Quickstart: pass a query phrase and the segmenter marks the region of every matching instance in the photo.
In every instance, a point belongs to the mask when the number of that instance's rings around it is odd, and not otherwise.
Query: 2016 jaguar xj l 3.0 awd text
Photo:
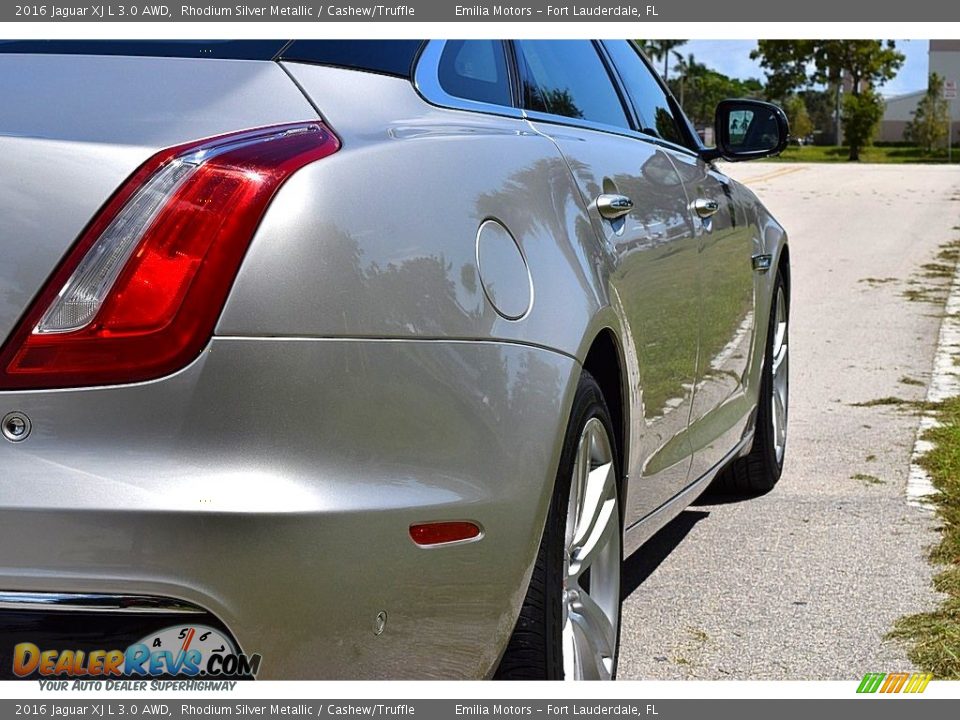
[[[716,109],[716,147],[705,147],[643,55],[630,41],[0,42],[0,506],[0,674],[19,677],[47,667],[23,648],[64,649],[112,659],[111,674],[129,675],[124,648],[162,653],[157,672],[175,675],[177,652],[226,653],[264,678],[613,678],[619,641],[622,561],[712,482],[755,494],[770,489],[782,471],[787,425],[790,271],[785,232],[751,192],[727,177],[715,161],[753,159],[782,151],[788,132],[783,112],[760,101],[726,100]],[[10,669],[19,645],[22,673]]]

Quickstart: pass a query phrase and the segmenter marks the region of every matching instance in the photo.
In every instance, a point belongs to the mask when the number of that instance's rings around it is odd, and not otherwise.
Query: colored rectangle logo
[[[863,678],[856,691],[861,694],[871,694],[875,693],[888,694],[904,693],[911,694],[923,693],[933,676],[929,673],[867,673]]]

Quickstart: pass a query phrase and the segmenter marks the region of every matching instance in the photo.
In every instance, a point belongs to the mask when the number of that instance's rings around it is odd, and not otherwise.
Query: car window
[[[333,66],[404,77],[410,76],[413,63],[423,44],[422,40],[293,40],[272,40],[96,40],[90,41],[68,40],[28,40],[18,41],[0,40],[0,53],[111,55],[132,56],[254,60],[281,60]]]
[[[403,77],[410,77],[413,63],[423,45],[423,40],[297,40],[282,52],[279,59],[316,64],[334,66]]]
[[[503,42],[499,40],[456,40],[446,42],[439,64],[439,82],[443,90],[450,95],[475,101],[507,106],[512,105],[506,59]]]
[[[525,109],[626,128],[630,127],[623,105],[605,66],[591,41],[528,40],[515,42],[521,76]]]
[[[603,44],[610,55],[624,85],[640,121],[642,131],[653,136],[681,145],[688,146],[688,140],[681,131],[680,125],[672,110],[665,91],[633,45],[625,41],[608,41]]]

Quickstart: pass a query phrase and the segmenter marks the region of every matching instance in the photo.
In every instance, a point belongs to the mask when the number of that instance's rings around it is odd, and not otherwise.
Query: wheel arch
[[[784,241],[778,260],[777,268],[783,278],[784,286],[786,293],[788,305],[789,307],[791,288],[790,259],[789,245]]]
[[[610,327],[603,327],[596,334],[591,342],[583,363],[583,369],[591,374],[599,385],[609,410],[616,434],[617,456],[622,481],[626,473],[626,461],[629,449],[627,445],[629,436],[630,410],[626,390],[626,383],[622,348],[615,332]]]

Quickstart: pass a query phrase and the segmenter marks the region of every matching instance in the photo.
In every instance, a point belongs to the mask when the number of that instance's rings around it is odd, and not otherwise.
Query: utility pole
[[[835,131],[836,135],[835,140],[835,144],[838,146],[842,145],[841,114],[841,101],[842,79],[842,73],[836,82],[835,113]]]
[[[952,162],[952,146],[953,124],[953,104],[956,99],[958,94],[957,81],[953,80],[945,79],[943,83],[943,98],[947,103],[948,112],[947,113],[947,138],[948,164]]]

